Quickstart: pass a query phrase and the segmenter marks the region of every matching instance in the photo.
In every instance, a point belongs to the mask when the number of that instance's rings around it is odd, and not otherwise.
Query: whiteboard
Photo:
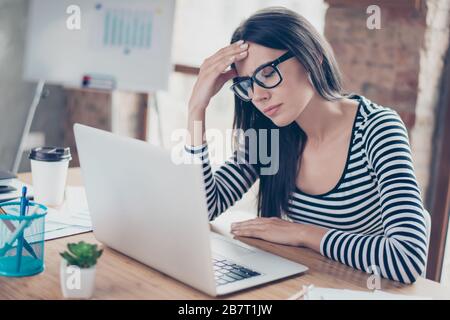
[[[167,90],[169,74],[172,70],[171,53],[175,0],[105,0],[101,1],[85,0],[32,0],[30,4],[24,68],[24,79],[32,81],[44,80],[51,83],[80,87],[84,75],[91,74],[115,77],[117,89],[129,91],[144,92],[159,90]],[[80,10],[79,29],[73,29],[73,24],[67,24],[69,20],[73,22],[73,11],[67,9],[75,3]]]

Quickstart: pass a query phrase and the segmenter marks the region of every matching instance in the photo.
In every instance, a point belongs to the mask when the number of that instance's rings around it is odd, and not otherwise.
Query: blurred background
[[[173,35],[170,54],[171,68],[169,73],[167,90],[100,90],[48,82],[44,87],[43,97],[38,106],[23,146],[23,155],[18,166],[18,172],[30,171],[27,155],[30,149],[37,146],[53,145],[70,147],[74,156],[70,166],[79,166],[72,130],[73,123],[78,122],[143,140],[168,148],[181,141],[170,138],[173,132],[186,127],[187,105],[199,66],[205,58],[229,43],[231,34],[241,21],[259,9],[274,5],[287,7],[305,16],[330,42],[343,73],[346,91],[360,94],[379,104],[393,108],[399,113],[408,129],[416,172],[426,207],[432,216],[432,228],[427,278],[450,285],[450,246],[448,242],[448,224],[450,193],[450,59],[449,47],[450,27],[450,0],[313,0],[239,0],[176,0],[173,21]],[[30,21],[31,0],[0,0],[0,168],[12,170],[36,87],[38,82],[23,80],[24,69],[27,51],[27,43]],[[224,131],[232,127],[234,102],[232,92],[225,87],[213,100],[207,111],[207,127]],[[255,211],[257,184],[233,209]],[[379,8],[379,27],[370,28],[368,20],[378,12],[369,10],[373,4]],[[219,145],[227,156],[232,153],[229,145]]]

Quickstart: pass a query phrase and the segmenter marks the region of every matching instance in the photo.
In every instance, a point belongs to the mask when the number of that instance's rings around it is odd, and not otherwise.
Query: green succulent
[[[83,241],[78,242],[80,243],[69,243],[67,246],[69,250],[59,254],[67,261],[68,265],[72,265],[77,266],[81,268],[89,268],[96,265],[98,258],[103,254],[103,249],[98,250],[97,245],[87,243]]]

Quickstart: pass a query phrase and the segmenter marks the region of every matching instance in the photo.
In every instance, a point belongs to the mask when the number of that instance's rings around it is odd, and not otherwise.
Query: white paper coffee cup
[[[29,158],[31,161],[31,167],[33,184],[34,198],[35,202],[46,205],[53,206],[57,206],[61,205],[64,199],[64,194],[66,182],[68,166],[71,159],[70,148],[46,147],[32,149]]]

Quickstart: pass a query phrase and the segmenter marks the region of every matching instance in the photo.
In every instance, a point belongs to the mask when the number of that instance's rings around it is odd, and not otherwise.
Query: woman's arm
[[[308,225],[291,222],[277,218],[256,218],[250,220],[234,223],[231,226],[231,233],[237,236],[241,236],[257,238],[276,243],[286,245],[307,247],[320,253],[320,245],[324,235],[330,230],[323,227],[312,225]]]
[[[241,40],[219,50],[213,55],[204,60],[200,67],[200,71],[195,84],[189,101],[188,110],[188,121],[187,126],[189,135],[186,140],[185,150],[188,156],[200,161],[203,167],[204,180],[209,214],[209,219],[212,220],[242,197],[255,181],[257,177],[254,167],[246,163],[242,164],[238,161],[236,152],[233,157],[215,173],[213,174],[211,168],[208,155],[208,150],[204,135],[205,131],[205,114],[211,98],[220,90],[227,81],[238,75],[234,68],[228,69],[234,62],[245,59],[248,53],[248,45]]]
[[[238,153],[234,152],[233,156],[220,167],[217,171],[213,173],[210,165],[208,147],[204,136],[205,130],[205,112],[204,108],[190,106],[188,116],[188,130],[189,134],[186,141],[185,150],[188,156],[192,157],[202,164],[209,220],[213,220],[219,215],[230,207],[246,193],[258,178],[257,170],[255,166],[246,162],[242,154],[246,154],[245,150],[240,150],[240,154],[238,159]]]
[[[251,187],[257,179],[258,175],[256,167],[243,160],[236,152],[218,169],[214,172],[212,171],[209,159],[208,145],[206,143],[195,147],[187,145],[185,147],[186,153],[201,162],[203,169],[204,180],[209,219],[213,220],[219,215],[230,207],[244,195]]]
[[[201,146],[206,142],[204,137],[205,133],[205,109],[198,107],[189,107],[188,114],[188,124],[187,122],[188,135],[186,139],[186,145],[194,147]]]
[[[427,239],[423,205],[419,187],[415,176],[407,131],[401,119],[394,110],[382,110],[369,119],[363,135],[368,163],[376,175],[381,208],[381,218],[383,226],[384,234],[380,235],[370,235],[354,234],[337,230],[330,230],[323,238],[321,249],[323,255],[358,269],[370,272],[376,267],[382,276],[391,279],[405,283],[412,283],[424,272],[427,254]]]

